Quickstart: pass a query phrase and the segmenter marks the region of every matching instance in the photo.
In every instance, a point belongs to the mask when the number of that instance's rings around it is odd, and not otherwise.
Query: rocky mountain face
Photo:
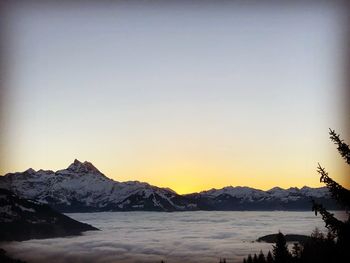
[[[179,211],[202,210],[309,210],[311,206],[311,199],[318,200],[330,208],[336,208],[330,197],[327,188],[314,188],[304,187],[300,189],[296,188],[282,189],[277,187],[268,191],[264,191],[246,187],[227,187],[220,189],[216,189],[185,195],[180,195],[168,188],[161,188],[137,181],[117,182],[107,177],[89,162],[82,162],[75,160],[68,168],[56,171],[44,170],[36,171],[32,169],[17,173],[10,173],[0,177],[0,187],[12,191],[23,198],[35,200],[40,203],[47,204],[58,211],[67,212],[121,211],[133,211],[137,210],[148,211]]]
[[[31,201],[21,198],[9,191],[4,189],[0,189],[0,241],[19,241],[31,239],[60,237],[80,234],[84,231],[93,230],[99,230],[88,224],[81,223],[53,210],[49,206],[33,201]]]

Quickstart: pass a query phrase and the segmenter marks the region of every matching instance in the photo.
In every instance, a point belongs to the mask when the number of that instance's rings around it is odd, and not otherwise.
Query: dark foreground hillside
[[[0,189],[0,241],[21,241],[31,239],[37,239],[59,237],[74,235],[78,235],[85,231],[98,229],[90,225],[76,221],[60,213],[53,210],[48,206],[20,198],[8,190]]]

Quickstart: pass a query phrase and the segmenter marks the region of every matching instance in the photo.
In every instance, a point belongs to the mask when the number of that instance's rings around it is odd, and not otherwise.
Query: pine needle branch
[[[340,140],[340,135],[335,132],[335,130],[329,129],[329,132],[330,138],[337,146],[337,148],[341,156],[345,159],[348,164],[350,164],[350,150],[349,145],[347,145],[341,138]]]
[[[333,233],[337,235],[341,234],[339,233],[343,227],[344,223],[341,221],[335,218],[333,214],[327,211],[322,205],[315,202],[316,201],[311,201],[313,202],[312,211],[315,211],[315,215],[317,215],[317,213],[320,213],[324,222],[325,222],[325,226]]]
[[[324,168],[319,164],[318,163],[317,171],[320,175],[320,182],[324,182],[331,193],[332,197],[338,201],[343,206],[348,209],[350,208],[350,190],[347,189],[343,187],[328,176],[328,174]]]

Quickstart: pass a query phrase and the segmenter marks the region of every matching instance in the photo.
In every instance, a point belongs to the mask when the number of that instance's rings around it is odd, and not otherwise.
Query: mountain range
[[[310,210],[312,198],[321,203],[329,209],[338,209],[326,187],[312,188],[305,186],[300,189],[295,187],[287,189],[276,187],[266,191],[256,189],[248,187],[225,187],[221,189],[213,189],[197,193],[181,195],[170,189],[153,186],[147,183],[135,181],[117,182],[107,177],[102,173],[90,162],[74,161],[68,168],[56,171],[46,170],[40,170],[36,171],[31,168],[23,172],[9,173],[0,177],[0,188],[9,190],[21,197],[51,206],[52,208],[61,212],[89,212],[112,211],[184,211],[207,210],[236,211],[241,210]]]

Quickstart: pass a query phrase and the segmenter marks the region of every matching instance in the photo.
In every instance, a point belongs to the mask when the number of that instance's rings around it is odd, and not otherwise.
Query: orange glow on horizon
[[[116,181],[122,182],[127,181],[138,181],[145,182],[158,187],[166,187],[171,189],[180,194],[186,194],[208,190],[214,188],[218,189],[229,186],[245,186],[263,190],[268,190],[277,186],[283,188],[297,187],[300,188],[304,186],[315,187],[321,187],[326,185],[319,182],[319,177],[316,171],[316,164],[306,168],[294,167],[294,169],[285,171],[282,167],[275,166],[273,171],[270,167],[252,168],[225,164],[221,163],[222,166],[210,166],[208,162],[207,165],[197,166],[194,164],[178,165],[177,168],[170,165],[158,166],[157,167],[142,165],[132,167],[128,166],[120,169],[111,168],[107,170],[108,166],[92,162],[100,171],[108,177]],[[350,188],[350,184],[345,175],[349,173],[350,169],[345,165],[339,165],[343,161],[338,158],[337,162],[330,165],[324,165],[332,178],[347,188]],[[49,167],[29,166],[18,170],[13,170],[10,172],[23,171],[30,167],[32,167],[36,170],[43,169],[57,170],[66,168],[69,164],[53,169]],[[8,172],[6,170],[2,175]]]

